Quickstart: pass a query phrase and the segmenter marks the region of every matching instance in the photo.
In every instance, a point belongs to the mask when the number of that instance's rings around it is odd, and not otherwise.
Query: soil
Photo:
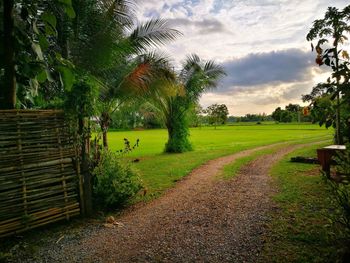
[[[35,258],[28,257],[18,260],[22,262],[256,262],[263,244],[263,237],[266,230],[265,226],[269,219],[267,213],[276,207],[270,197],[276,192],[268,170],[286,154],[305,145],[287,146],[281,147],[273,153],[262,156],[242,167],[237,176],[228,180],[220,179],[216,176],[224,166],[241,157],[247,156],[258,150],[276,147],[277,144],[240,152],[235,154],[210,161],[194,170],[173,188],[168,190],[163,196],[149,203],[128,210],[116,218],[115,224],[90,224],[76,232],[64,235],[60,238],[48,240],[38,248]]]

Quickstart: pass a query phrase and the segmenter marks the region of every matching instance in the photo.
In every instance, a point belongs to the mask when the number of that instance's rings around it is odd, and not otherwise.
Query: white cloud
[[[323,17],[328,6],[335,6],[341,8],[349,4],[347,0],[248,0],[169,0],[165,1],[153,0],[142,1],[137,0],[139,8],[137,12],[138,20],[143,21],[159,15],[163,18],[168,19],[172,26],[182,32],[183,36],[161,49],[174,58],[176,65],[188,54],[195,53],[204,59],[213,59],[225,65],[230,69],[228,78],[222,83],[226,86],[219,88],[218,92],[204,95],[201,101],[205,107],[209,103],[225,103],[229,108],[231,114],[240,114],[265,112],[269,113],[278,106],[283,106],[290,102],[301,103],[300,96],[310,90],[313,85],[325,77],[325,70],[319,70],[313,62],[314,55],[310,50],[310,45],[305,38],[314,20]],[[245,72],[233,70],[249,70]],[[269,71],[271,75],[263,75]],[[290,50],[298,51],[293,54]],[[254,59],[258,60],[254,66]],[[302,61],[305,56],[308,60]]]

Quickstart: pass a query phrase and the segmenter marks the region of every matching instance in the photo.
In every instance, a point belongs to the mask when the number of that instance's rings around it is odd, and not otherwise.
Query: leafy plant
[[[119,207],[126,204],[131,197],[132,197],[142,189],[142,184],[140,176],[131,168],[130,164],[121,161],[116,154],[105,149],[102,153],[100,161],[97,167],[93,171],[94,176],[93,193],[96,203],[104,208],[112,208]]]
[[[181,71],[177,75],[167,64],[163,63],[164,67],[159,71],[164,74],[150,85],[156,88],[150,90],[148,98],[155,106],[162,117],[168,131],[168,141],[165,147],[165,152],[182,152],[191,150],[192,147],[188,139],[189,133],[188,128],[187,115],[192,107],[199,101],[201,95],[210,89],[216,88],[219,81],[225,74],[224,69],[213,61],[204,61],[194,54],[187,57],[183,64]]]
[[[306,37],[307,41],[312,41],[318,39],[316,47],[311,42],[311,48],[316,51],[317,55],[315,62],[320,66],[324,64],[332,69],[333,72],[330,78],[328,78],[327,83],[320,84],[315,87],[312,93],[319,91],[322,87],[330,96],[331,100],[335,100],[335,115],[327,122],[333,122],[336,129],[336,133],[335,140],[337,144],[343,144],[343,137],[340,130],[341,123],[340,108],[341,103],[349,103],[349,92],[350,66],[349,55],[347,51],[343,49],[344,43],[348,40],[347,35],[350,31],[350,26],[348,23],[350,15],[350,4],[341,11],[334,7],[329,7],[323,19],[315,20],[312,27]],[[331,40],[332,44],[331,46],[327,43]],[[343,95],[345,99],[341,99]],[[325,45],[327,47],[323,49]]]
[[[214,124],[215,127],[220,124],[225,124],[227,120],[228,113],[229,113],[226,105],[224,104],[219,105],[217,104],[211,104],[206,110],[207,115],[208,113],[209,120],[209,124]]]

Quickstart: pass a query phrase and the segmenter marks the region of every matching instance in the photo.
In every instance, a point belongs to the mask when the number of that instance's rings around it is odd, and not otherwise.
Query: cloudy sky
[[[227,77],[223,80],[217,90],[203,95],[200,102],[203,107],[216,103],[227,105],[231,115],[244,115],[248,113],[270,113],[277,107],[292,103],[302,104],[301,95],[309,92],[314,84],[325,80],[328,76],[327,70],[323,67],[319,68],[314,62],[315,56],[305,38],[314,20],[322,18],[328,6],[334,6],[341,9],[350,3],[347,0],[203,0],[138,0],[137,14],[139,21],[160,17],[167,19],[172,27],[182,32],[183,35],[163,49],[174,61],[178,65],[189,54],[195,53],[204,59],[212,59],[223,65],[227,73]]]

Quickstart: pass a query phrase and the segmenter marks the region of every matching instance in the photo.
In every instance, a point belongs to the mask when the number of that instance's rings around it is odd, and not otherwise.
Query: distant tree
[[[279,107],[275,109],[272,113],[272,117],[275,121],[279,121],[280,123],[281,119],[281,115],[282,111],[281,107]]]
[[[239,117],[231,116],[229,116],[227,120],[228,123],[231,123],[238,122]]]
[[[284,110],[281,109],[281,107],[276,108],[272,115],[271,115],[274,120],[280,122],[292,122],[292,121],[297,119],[297,117],[296,117],[298,113],[294,112],[295,108],[293,104],[292,106],[288,108],[294,111],[287,110],[287,108],[287,107],[291,105],[291,104],[287,106],[286,105],[286,109]]]
[[[290,111],[284,110],[282,110],[280,116],[280,121],[283,122],[287,123],[288,122],[292,122],[293,120],[293,115]]]
[[[207,115],[208,113],[209,120],[209,124],[213,124],[215,127],[220,124],[224,124],[227,122],[228,114],[229,113],[226,105],[224,104],[212,104],[214,105],[210,105],[206,110]]]
[[[195,127],[200,127],[204,121],[204,114],[203,116],[204,110],[199,103],[195,103],[190,109],[187,115],[187,117],[189,121],[190,126]]]
[[[294,112],[296,113],[300,111],[301,110],[301,106],[297,104],[290,104],[292,103],[289,104],[286,106],[285,107],[286,110],[290,112]]]

